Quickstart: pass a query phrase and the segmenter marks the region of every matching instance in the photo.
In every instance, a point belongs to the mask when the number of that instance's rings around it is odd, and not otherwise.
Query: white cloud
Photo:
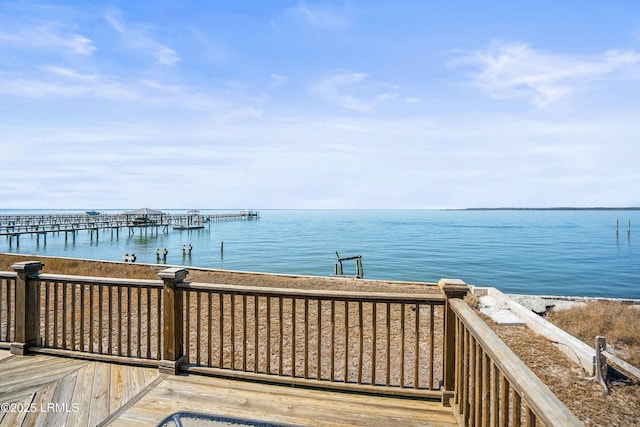
[[[105,19],[114,30],[120,34],[124,44],[129,48],[133,50],[142,52],[151,56],[160,64],[170,66],[174,66],[180,61],[180,57],[175,50],[155,40],[150,34],[150,27],[139,24],[124,24],[122,20],[115,17],[116,12],[111,12],[104,15]]]
[[[289,15],[311,27],[324,29],[341,28],[347,28],[350,23],[348,7],[346,5],[340,8],[335,8],[325,7],[318,5],[310,5],[305,2],[299,2],[298,4],[287,11]]]
[[[288,78],[285,76],[273,73],[271,74],[270,75],[271,81],[271,85],[270,85],[272,88],[281,86],[285,84],[287,82]]]
[[[524,43],[496,43],[487,50],[475,52],[466,58],[460,58],[452,63],[453,66],[467,64],[473,67],[472,75],[474,85],[490,97],[498,99],[524,98],[540,108],[569,97],[578,92],[587,90],[595,82],[612,76],[616,73],[640,64],[640,53],[630,50],[612,50],[589,57],[558,54],[536,50]]]
[[[378,106],[393,99],[397,98],[397,94],[393,92],[395,87],[371,81],[367,73],[355,72],[348,70],[343,70],[334,72],[323,78],[316,84],[312,87],[312,92],[331,103],[336,104],[346,109],[362,112],[372,112]]]
[[[0,42],[8,42],[14,47],[42,49],[54,49],[73,54],[87,56],[92,54],[96,49],[92,40],[80,34],[66,32],[57,25],[52,23],[41,23],[32,25],[27,28],[12,32],[4,32],[0,33]]]

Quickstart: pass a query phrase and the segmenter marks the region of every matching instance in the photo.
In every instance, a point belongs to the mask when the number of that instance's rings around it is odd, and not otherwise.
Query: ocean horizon
[[[337,251],[342,256],[361,255],[365,279],[432,282],[445,278],[460,278],[470,285],[495,287],[506,293],[558,295],[640,299],[640,231],[634,227],[640,223],[640,210],[633,208],[473,208],[444,210],[404,210],[382,209],[345,210],[260,210],[261,218],[256,221],[226,221],[209,223],[199,230],[169,230],[165,233],[136,228],[133,236],[125,228],[117,235],[108,230],[101,230],[97,239],[85,231],[78,232],[75,241],[65,240],[64,233],[48,233],[46,243],[31,234],[20,237],[20,246],[4,237],[0,239],[0,252],[6,253],[57,256],[115,261],[122,261],[124,255],[135,253],[138,263],[165,264],[157,261],[156,250],[167,250],[166,264],[218,269],[318,276],[332,275]],[[84,213],[82,209],[67,210],[61,209],[32,210],[0,209],[0,215]],[[201,215],[240,210],[200,209]],[[346,274],[355,274],[355,265],[350,261],[344,263]],[[182,253],[182,246],[192,246],[191,256]],[[125,209],[99,210],[105,213],[123,213]],[[187,210],[166,209],[169,214],[187,213]],[[616,220],[620,226],[616,234]]]

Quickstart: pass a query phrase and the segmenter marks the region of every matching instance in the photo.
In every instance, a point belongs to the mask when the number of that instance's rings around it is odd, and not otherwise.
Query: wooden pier
[[[255,220],[260,218],[259,211],[246,211],[224,213],[204,214],[194,211],[184,214],[172,214],[164,213],[140,214],[122,213],[118,214],[104,213],[99,215],[79,214],[30,214],[0,215],[0,236],[5,236],[12,247],[14,240],[19,247],[20,235],[35,235],[38,241],[41,237],[46,245],[47,233],[65,233],[65,242],[70,238],[74,241],[78,232],[87,231],[90,235],[91,240],[98,240],[101,232],[109,231],[119,237],[120,230],[127,230],[129,235],[145,233],[149,230],[165,233],[172,227],[178,230],[204,228],[205,224],[222,221]]]

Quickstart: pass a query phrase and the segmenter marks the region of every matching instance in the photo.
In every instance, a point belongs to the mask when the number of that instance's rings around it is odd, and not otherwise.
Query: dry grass
[[[486,316],[478,312],[480,316],[523,362],[541,379],[572,413],[578,417],[587,426],[640,426],[640,385],[624,378],[609,378],[610,395],[605,395],[601,385],[585,373],[583,369],[558,350],[552,342],[527,327],[501,326]],[[593,323],[582,318],[570,315],[574,309],[562,313],[567,323],[566,329],[577,328],[591,331]],[[615,317],[619,306],[598,302],[597,311],[602,312],[604,318]],[[473,307],[478,307],[472,300],[467,302]],[[636,316],[636,328],[638,324]]]
[[[597,335],[604,336],[610,349],[617,353],[620,358],[635,366],[640,366],[640,309],[614,301],[600,301],[596,302],[590,302],[585,306],[576,307],[564,310],[552,311],[547,314],[546,319],[582,341],[593,346]]]
[[[605,395],[601,385],[585,374],[583,370],[557,349],[551,342],[527,328],[497,325],[490,320],[484,319],[509,347],[553,392],[586,426],[640,426],[640,385],[623,379],[615,379],[609,383],[610,395]]]

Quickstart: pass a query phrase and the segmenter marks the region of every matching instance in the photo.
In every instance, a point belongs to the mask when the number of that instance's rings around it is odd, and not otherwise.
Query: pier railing
[[[16,354],[35,352],[153,366],[168,374],[184,371],[237,378],[369,393],[435,398],[453,406],[461,425],[582,425],[462,299],[468,290],[462,281],[441,279],[438,288],[425,286],[425,294],[359,292],[253,287],[185,282],[187,270],[169,267],[158,274],[162,280],[140,280],[40,274],[41,262],[14,263],[14,272],[0,272],[0,346]]]

